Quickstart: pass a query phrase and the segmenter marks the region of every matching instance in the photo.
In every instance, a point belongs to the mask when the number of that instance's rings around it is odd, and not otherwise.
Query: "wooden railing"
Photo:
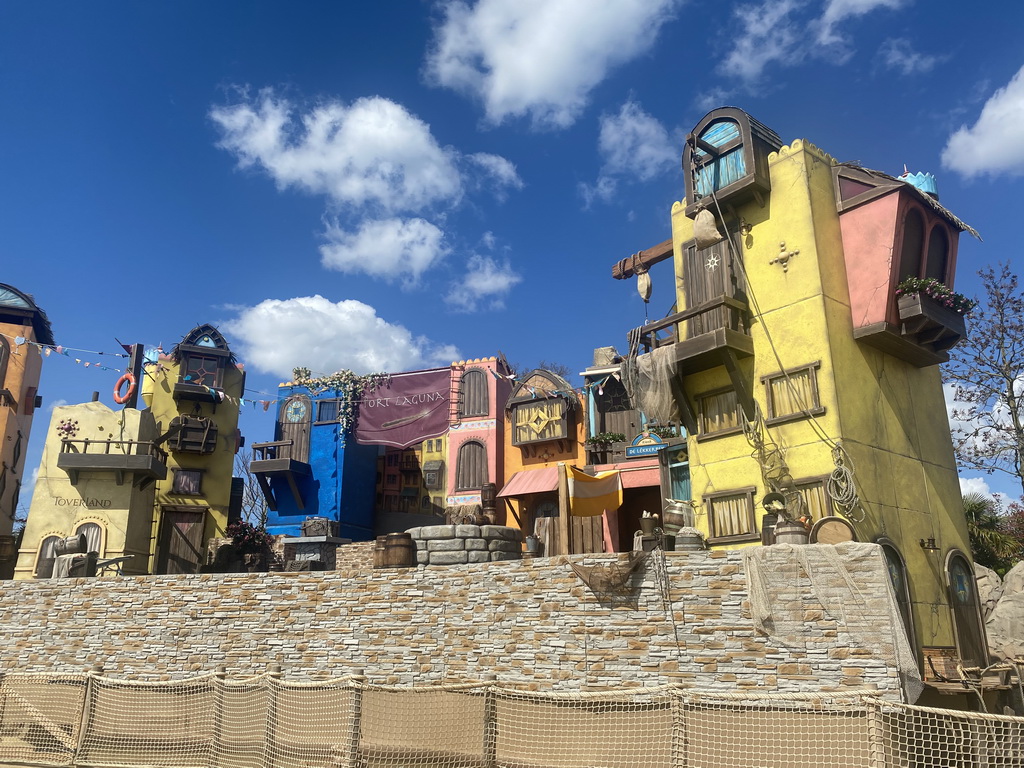
[[[255,443],[251,446],[258,455],[258,460],[271,460],[280,458],[283,459],[291,458],[291,447],[295,441],[289,440],[278,441],[259,443]]]
[[[646,351],[692,338],[712,331],[718,328],[725,328],[744,333],[750,332],[746,321],[748,306],[746,302],[726,295],[722,295],[695,307],[684,310],[644,326],[641,341]],[[678,339],[676,325],[686,323],[685,333]],[[659,338],[656,334],[668,330],[672,331],[669,335]]]
[[[92,454],[110,455],[111,453],[126,455],[151,456],[157,458],[163,463],[167,462],[168,454],[152,441],[118,440],[111,439],[101,440],[73,440],[64,438],[61,445],[61,453]],[[80,450],[75,446],[82,446]]]

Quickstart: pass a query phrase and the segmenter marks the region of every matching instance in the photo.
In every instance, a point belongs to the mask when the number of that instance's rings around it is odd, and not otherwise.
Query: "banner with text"
[[[357,443],[368,445],[383,445],[404,448],[430,438],[443,436],[449,427],[450,369],[444,368],[390,375],[387,382],[364,392],[359,402],[355,435]]]

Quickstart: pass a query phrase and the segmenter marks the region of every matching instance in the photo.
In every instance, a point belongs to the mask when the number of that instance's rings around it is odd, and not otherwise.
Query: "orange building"
[[[38,344],[53,345],[54,341],[48,318],[30,296],[9,285],[0,283],[0,434],[2,438],[0,445],[0,578],[10,578],[14,563],[12,531],[18,508],[24,473],[24,460],[34,413],[41,401],[37,393],[41,370],[41,357]]]

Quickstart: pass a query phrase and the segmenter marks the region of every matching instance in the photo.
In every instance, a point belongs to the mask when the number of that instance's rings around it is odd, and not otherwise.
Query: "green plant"
[[[677,432],[675,427],[662,425],[647,425],[647,431],[648,433],[664,439],[672,438],[677,436]]]
[[[365,390],[372,389],[388,380],[390,374],[382,373],[375,373],[359,376],[346,368],[324,376],[313,377],[309,368],[298,367],[293,369],[294,384],[306,387],[313,396],[330,391],[338,396],[338,421],[342,438],[349,434],[354,424],[356,413],[356,403]]]
[[[895,295],[898,297],[920,293],[926,294],[942,305],[962,315],[968,315],[974,308],[977,302],[953,291],[942,282],[934,278],[927,278],[907,277],[897,285]]]
[[[227,534],[232,537],[232,544],[239,554],[257,554],[267,551],[273,543],[273,537],[263,528],[244,521],[237,521],[227,526]]]
[[[620,433],[601,432],[587,439],[587,443],[594,446],[606,447],[614,443],[626,441],[625,435]]]

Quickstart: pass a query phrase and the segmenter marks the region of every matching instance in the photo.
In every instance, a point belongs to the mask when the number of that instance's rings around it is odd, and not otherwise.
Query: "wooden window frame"
[[[702,500],[707,506],[709,537],[708,544],[738,543],[752,541],[760,541],[761,536],[758,529],[754,505],[754,495],[757,489],[754,485],[705,495]],[[714,502],[737,497],[746,497],[747,501],[749,526],[752,530],[748,533],[723,536],[715,536]]]
[[[225,358],[221,355],[211,352],[200,352],[191,349],[182,353],[179,371],[179,377],[180,383],[191,385],[202,386],[218,389],[223,386],[224,366]],[[197,358],[201,358],[216,363],[216,370],[213,374],[214,383],[210,384],[184,378],[189,374],[188,369],[192,360]]]
[[[708,391],[698,394],[696,398],[698,409],[698,433],[695,437],[698,442],[743,433],[742,420],[746,418],[742,411],[738,395],[733,387],[722,387],[717,389]],[[736,397],[736,415],[740,423],[736,426],[712,431],[707,431],[705,400],[725,393],[733,393]]]
[[[194,497],[203,497],[203,476],[206,469],[198,468],[179,467],[177,468],[172,468],[172,483],[171,494],[174,495]],[[194,473],[198,479],[199,490],[195,493],[179,490],[178,476],[182,473]]]
[[[490,410],[489,404],[490,392],[487,373],[483,368],[471,368],[462,374],[459,385],[459,398],[458,411],[460,419],[486,417]],[[465,399],[466,389],[465,384],[468,376],[472,385],[473,379],[479,379],[482,390],[482,410],[474,410],[470,411]]]
[[[321,400],[317,400],[312,404],[316,407],[316,412],[314,421],[314,425],[329,424],[336,424],[338,421],[338,414],[340,411],[340,398],[326,398]],[[321,410],[322,406],[330,404],[334,406],[334,417],[329,419],[322,418]]]
[[[819,485],[822,487],[826,502],[826,512],[824,516],[836,516],[837,511],[835,501],[829,492],[828,487],[828,482],[830,475],[817,476],[797,479],[793,480],[793,488],[798,491],[803,488]]]
[[[455,480],[456,492],[465,491],[480,490],[483,484],[488,482],[487,449],[485,444],[478,440],[469,439],[462,443],[459,447],[456,462]],[[472,482],[466,484],[464,476],[467,472],[463,471],[464,453],[469,451],[470,446],[477,446],[483,455],[482,477],[467,478]]]
[[[914,624],[913,597],[911,582],[905,558],[900,550],[892,540],[886,537],[879,537],[875,541],[882,549],[887,571],[889,567],[889,559],[884,553],[888,551],[893,553],[902,571],[901,577],[903,586],[906,611],[902,610],[905,604],[900,602],[900,595],[896,595],[898,610],[912,651],[916,657],[918,653],[916,646],[916,629]],[[896,591],[895,584],[893,586],[894,594]],[[891,574],[887,574],[890,578],[892,584]]]
[[[516,447],[550,442],[568,439],[570,435],[571,424],[569,418],[569,407],[563,398],[553,397],[555,398],[541,398],[512,404],[510,421],[511,429],[511,444]],[[530,440],[518,440],[517,415],[520,409],[531,407],[539,403],[558,403],[561,407],[561,415],[555,422],[560,430],[560,434],[549,437],[542,437]]]
[[[818,384],[818,373],[822,362],[818,360],[808,364],[761,376],[760,380],[764,388],[767,413],[766,418],[766,424],[771,426],[821,415],[827,410],[820,403],[820,390]],[[776,414],[771,385],[775,382],[806,371],[810,374],[811,393],[813,404],[805,410],[784,414]]]

